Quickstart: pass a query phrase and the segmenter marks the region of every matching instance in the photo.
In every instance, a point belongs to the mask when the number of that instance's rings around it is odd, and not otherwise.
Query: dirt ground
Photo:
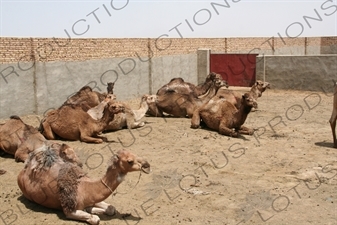
[[[160,224],[164,225],[179,224],[232,224],[319,224],[332,225],[337,223],[337,149],[332,148],[332,136],[329,121],[332,110],[332,94],[293,91],[267,90],[258,101],[260,107],[248,116],[245,125],[257,129],[254,136],[242,136],[238,138],[230,138],[206,129],[190,129],[190,118],[159,118],[147,117],[143,120],[147,122],[145,127],[131,131],[125,130],[103,134],[112,142],[100,144],[88,144],[77,141],[67,143],[76,149],[85,164],[84,168],[92,178],[103,176],[107,162],[115,150],[125,148],[140,156],[144,157],[151,163],[152,174],[129,173],[114,195],[105,200],[114,205],[119,212],[113,217],[101,216],[101,224]],[[6,155],[0,158],[0,168],[8,171],[0,177],[0,224],[84,224],[80,222],[67,220],[62,212],[42,207],[25,199],[17,185],[16,177],[25,164],[15,162],[11,156]],[[31,115],[25,116],[17,112],[25,122],[37,127],[41,116]]]

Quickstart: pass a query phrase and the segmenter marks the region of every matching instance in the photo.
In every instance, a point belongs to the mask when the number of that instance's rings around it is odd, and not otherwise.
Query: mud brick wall
[[[121,57],[139,58],[146,59],[146,57],[173,55],[182,55],[196,53],[198,49],[211,49],[212,52],[233,53],[247,53],[251,52],[269,55],[299,55],[328,54],[335,53],[336,48],[330,45],[336,46],[336,38],[332,37],[322,38],[318,37],[302,38],[282,38],[277,37],[263,38],[176,38],[168,39],[130,38],[119,39],[113,38],[78,39],[42,38],[22,38],[0,37],[0,63],[11,63],[21,61],[25,62],[30,61],[46,62],[51,61],[80,61]]]

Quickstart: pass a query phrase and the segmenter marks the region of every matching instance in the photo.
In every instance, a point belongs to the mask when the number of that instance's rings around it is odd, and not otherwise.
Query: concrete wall
[[[256,75],[257,79],[265,80],[271,83],[273,88],[278,89],[289,89],[313,91],[323,91],[332,85],[332,80],[337,80],[337,55],[318,55],[316,56],[259,56],[257,59]]]
[[[4,64],[0,64],[0,118],[6,118],[11,115],[42,114],[49,109],[58,107],[69,97],[85,85],[91,86],[94,90],[103,92],[106,91],[106,82],[116,82],[114,91],[119,100],[124,100],[137,98],[144,94],[155,93],[162,86],[175,77],[182,77],[187,81],[193,83],[197,83],[197,54],[187,54],[189,55],[154,57],[146,60],[142,57],[143,62],[137,58],[118,58],[95,60],[90,60],[79,62],[33,62]]]

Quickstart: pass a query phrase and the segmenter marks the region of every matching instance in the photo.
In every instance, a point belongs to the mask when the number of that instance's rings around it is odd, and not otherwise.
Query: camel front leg
[[[15,153],[14,157],[16,162],[26,162],[24,161],[28,158],[29,152],[29,148],[27,147],[19,147]]]
[[[81,135],[80,139],[82,142],[91,143],[103,143],[103,140],[100,138],[95,138],[85,135]]]
[[[85,221],[89,223],[90,224],[95,225],[99,224],[100,220],[100,219],[97,215],[93,215],[84,211],[80,210],[76,210],[76,211],[69,213],[65,213],[67,218],[69,219],[81,221]]]
[[[226,122],[224,121],[225,122],[220,122],[219,129],[219,131],[218,132],[223,135],[234,137],[238,137],[238,132],[234,131],[233,129],[229,128],[226,126]]]
[[[89,207],[85,209],[88,212],[92,214],[96,214],[98,215],[103,214],[103,213],[108,215],[111,216],[115,215],[116,211],[114,207],[111,205],[103,201],[98,203],[97,203],[93,206],[95,207]]]
[[[253,135],[254,131],[253,129],[248,128],[244,126],[241,126],[239,130],[237,131],[241,134],[249,135]]]
[[[191,120],[191,128],[196,129],[200,127],[200,114],[199,110],[195,110],[193,113]]]
[[[333,136],[334,148],[337,148],[336,132],[335,130],[336,126],[337,112],[337,110],[335,113],[335,109],[329,121],[330,123]]]

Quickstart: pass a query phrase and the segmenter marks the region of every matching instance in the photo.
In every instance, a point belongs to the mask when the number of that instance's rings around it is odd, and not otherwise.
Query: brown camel
[[[217,80],[222,80],[222,79],[221,75],[213,72],[206,77],[205,82],[197,86],[193,84],[186,82],[181,78],[174,78],[167,84],[162,87],[157,91],[157,95],[159,96],[164,95],[168,92],[175,92],[181,94],[185,94],[189,95],[191,94],[196,97],[205,94],[209,89],[212,85],[213,82]],[[228,85],[226,81],[222,81],[226,83],[227,88],[229,86]]]
[[[158,114],[154,116],[164,116],[163,112],[176,117],[192,117],[194,110],[201,106],[207,102],[213,97],[215,96],[219,88],[227,86],[226,82],[220,79],[215,79],[212,84],[208,90],[204,95],[196,97],[192,94],[180,94],[175,91],[169,90],[164,94],[160,95],[157,95],[156,105]]]
[[[23,194],[27,199],[49,208],[60,209],[64,212],[67,218],[75,220],[85,221],[91,224],[99,224],[100,220],[98,216],[92,214],[100,214],[115,215],[115,209],[112,205],[105,203],[104,200],[109,197],[122,181],[128,172],[138,171],[142,171],[146,173],[150,173],[150,164],[144,160],[126,150],[122,150],[115,154],[111,159],[106,172],[102,178],[98,179],[92,179],[88,177],[83,169],[74,165],[63,161],[56,157],[53,157],[53,151],[49,155],[45,154],[41,156],[33,156],[28,161],[24,169],[19,173],[17,181],[20,188]]]
[[[233,90],[223,89],[219,89],[214,99],[215,100],[219,98],[223,98],[232,103],[238,109],[240,108],[241,102],[242,94],[238,92]],[[264,82],[259,80],[257,80],[253,86],[251,88],[250,92],[252,96],[256,101],[257,99],[257,98],[261,97],[263,92],[268,88],[270,88],[270,84],[268,82]]]
[[[332,134],[333,136],[334,148],[337,148],[337,143],[336,134],[335,127],[336,129],[337,112],[337,82],[335,82],[334,91],[333,105],[333,109],[331,117],[329,121],[331,126]]]
[[[131,109],[129,105],[124,103],[125,108],[125,112],[123,113],[116,114],[114,118],[105,129],[105,131],[114,131],[119,130],[124,128],[133,129],[141,127],[142,127],[146,124],[142,121],[140,121],[145,115],[149,108],[149,105],[154,103],[156,99],[153,95],[143,95],[141,99],[140,106],[137,110],[135,110]]]
[[[238,109],[231,103],[225,100],[226,99],[211,100],[207,103],[198,109],[194,111],[193,116],[191,120],[191,128],[199,128],[201,118],[208,128],[218,131],[221,134],[234,137],[238,137],[238,133],[252,135],[255,130],[242,126],[244,123],[249,113],[253,107],[257,108],[257,104],[251,93],[246,93],[242,96],[241,105],[239,109]]]
[[[40,147],[46,140],[42,134],[38,130],[31,126],[23,122],[20,117],[13,115],[8,121],[0,126],[0,148],[7,153],[14,155],[17,161],[23,161],[27,158],[24,153],[27,155],[37,147]],[[18,149],[20,149],[20,154],[16,154]]]
[[[106,138],[98,136],[113,119],[115,114],[122,112],[124,112],[124,107],[121,103],[110,101],[105,107],[103,112],[103,116],[100,120],[96,120],[90,117],[90,116],[87,112],[83,111],[81,107],[77,105],[65,105],[56,110],[50,111],[47,115],[41,122],[40,129],[42,133],[47,139],[51,140],[55,140],[55,134],[60,137],[67,140],[79,140],[84,142],[93,143],[102,143]]]
[[[89,110],[89,109],[98,105],[106,98],[108,94],[113,94],[114,83],[109,82],[107,85],[107,93],[101,93],[94,91],[93,91],[91,87],[87,86],[82,87],[77,93],[73,95],[64,102],[63,105],[80,105],[81,107],[85,112]]]
[[[60,144],[47,141],[44,137],[38,130],[31,126],[23,122],[20,117],[16,116],[11,116],[9,120],[4,124],[0,126],[0,148],[6,152],[14,156],[15,160],[18,162],[24,162],[28,157],[28,155],[36,149],[41,148],[45,146],[52,146],[53,149],[55,149],[58,155],[65,160],[73,162],[80,164],[80,160],[77,156],[74,150],[69,146],[65,144]]]

